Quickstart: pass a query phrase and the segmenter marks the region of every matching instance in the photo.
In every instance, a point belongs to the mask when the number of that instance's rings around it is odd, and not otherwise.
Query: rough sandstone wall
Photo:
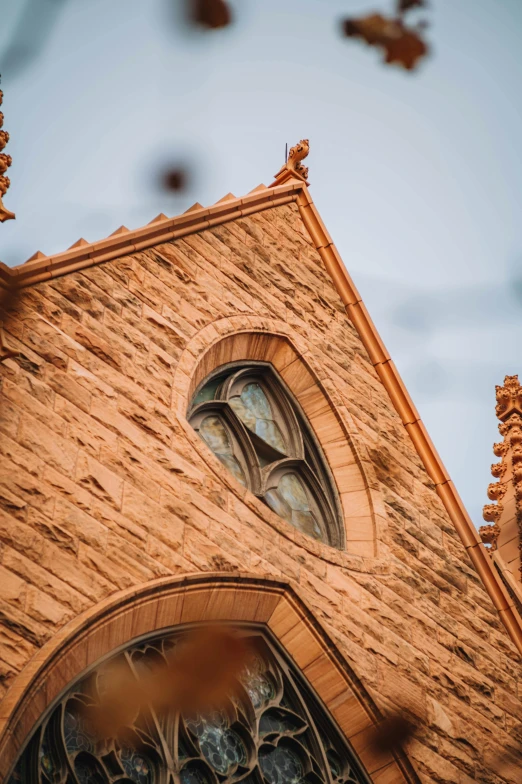
[[[314,248],[305,236],[295,205],[275,209],[28,289],[11,340],[21,351],[21,358],[3,363],[0,409],[0,622],[0,698],[38,647],[71,618],[117,590],[172,573],[239,569],[285,576],[299,583],[311,606],[383,710],[405,704],[422,723],[408,753],[424,782],[517,781],[513,763],[501,777],[491,773],[498,753],[522,738],[521,663],[370,363]],[[269,316],[286,322],[313,343],[325,373],[340,392],[373,461],[389,522],[379,562],[352,557],[349,570],[324,562],[282,536],[252,514],[210,471],[189,443],[171,410],[173,372],[185,344],[203,327],[217,319],[236,314]]]

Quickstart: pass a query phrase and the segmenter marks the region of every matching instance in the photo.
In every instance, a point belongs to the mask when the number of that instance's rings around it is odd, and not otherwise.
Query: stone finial
[[[15,214],[4,207],[2,199],[10,185],[10,179],[5,175],[6,169],[12,164],[12,159],[10,155],[0,152],[0,222],[12,219],[15,219]],[[6,131],[0,130],[0,151],[4,149],[9,140],[9,135]],[[0,129],[3,125],[4,115],[0,111]],[[4,91],[0,90],[0,105],[2,104]]]
[[[519,382],[517,374],[512,376],[506,376],[504,382],[503,386],[496,386],[496,398],[497,402],[496,409],[496,414],[498,418],[504,421],[514,413],[522,415],[522,387]]]
[[[307,184],[308,168],[301,163],[309,155],[309,139],[304,139],[290,149],[287,160],[275,176],[275,180],[273,186],[282,184],[292,178],[300,179]]]

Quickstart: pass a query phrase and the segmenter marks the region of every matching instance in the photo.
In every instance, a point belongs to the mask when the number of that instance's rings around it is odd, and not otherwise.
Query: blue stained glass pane
[[[278,486],[278,490],[280,494],[287,502],[293,510],[306,512],[310,511],[309,502],[302,482],[296,474],[288,473],[283,476],[280,481]]]
[[[292,522],[292,510],[286,501],[282,499],[277,490],[272,489],[267,492],[265,496],[265,500],[273,511],[281,517],[289,522]]]
[[[298,784],[302,781],[303,775],[303,767],[296,753],[285,747],[280,746],[276,748],[268,750],[261,750],[259,753],[259,763],[263,774],[266,780],[271,784]]]
[[[256,434],[266,442],[283,454],[285,453],[285,443],[279,427],[273,420],[263,420],[259,419],[256,423],[255,430]]]
[[[291,522],[297,529],[310,536],[318,540],[322,538],[322,532],[315,518],[311,512],[293,511]]]
[[[64,715],[64,732],[67,751],[72,752],[84,750],[85,751],[92,751],[94,746],[93,738],[84,718],[77,713],[67,708]]]
[[[124,747],[120,754],[121,761],[126,774],[130,779],[138,784],[150,784],[154,781],[153,770],[153,766],[150,760],[142,753],[130,748]]]
[[[210,784],[210,777],[204,773],[200,766],[196,765],[193,763],[189,763],[182,769],[180,776],[181,784]]]
[[[242,400],[238,395],[229,400],[230,405],[238,417],[245,425],[245,426],[251,430],[255,430],[256,424],[256,418],[252,411],[248,409]]]
[[[256,383],[250,383],[245,386],[241,394],[242,401],[257,419],[272,419],[272,411],[268,400],[260,385]]]
[[[276,733],[295,733],[303,729],[303,724],[298,722],[295,717],[282,711],[271,709],[261,716],[259,728],[261,734]]]
[[[256,657],[253,662],[244,669],[241,679],[253,704],[256,709],[260,707],[271,700],[275,697],[275,689],[271,681],[264,671],[264,665],[261,659]]]
[[[232,455],[233,451],[228,434],[224,426],[219,417],[211,415],[205,418],[202,422],[199,429],[200,435],[214,453],[221,455]]]
[[[238,461],[235,457],[227,455],[223,455],[217,454],[217,456],[220,461],[234,476],[243,486],[247,485],[244,473],[242,468]]]
[[[198,738],[201,751],[204,757],[215,770],[224,775],[233,767],[246,762],[246,749],[241,739],[236,733],[225,726],[225,719],[223,714],[213,713],[209,719],[199,717],[194,720],[187,721],[187,725]]]

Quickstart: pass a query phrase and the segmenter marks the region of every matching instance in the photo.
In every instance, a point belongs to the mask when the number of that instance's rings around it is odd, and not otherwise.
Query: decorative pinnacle
[[[517,374],[512,376],[506,376],[504,382],[503,386],[496,386],[496,400],[497,398],[496,413],[497,417],[503,422],[514,413],[522,414],[522,387],[519,382]]]
[[[4,207],[2,199],[10,185],[10,179],[5,175],[6,169],[12,164],[12,159],[10,155],[0,152],[0,222],[3,222],[10,219],[15,219],[15,214]],[[0,130],[0,151],[4,149],[9,140],[9,135],[6,131]],[[0,111],[0,129],[3,127],[4,114]],[[3,91],[0,89],[0,106],[3,101]]]
[[[292,178],[296,178],[302,180],[307,184],[308,168],[301,163],[309,154],[309,139],[304,139],[290,149],[287,160],[275,176],[275,181],[273,185],[280,185]]]

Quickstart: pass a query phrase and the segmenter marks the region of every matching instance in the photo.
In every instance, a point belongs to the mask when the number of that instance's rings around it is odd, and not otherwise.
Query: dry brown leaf
[[[107,686],[99,697],[99,703],[88,708],[88,716],[99,736],[105,738],[117,736],[123,728],[132,725],[142,709],[148,704],[159,713],[175,710],[187,715],[202,714],[223,706],[233,690],[238,676],[251,659],[253,652],[247,641],[219,623],[199,628],[190,633],[175,649],[168,663],[157,664],[147,673],[141,674],[139,683],[123,661],[110,666],[106,680]]]
[[[232,15],[228,3],[224,0],[189,0],[190,4],[190,17],[193,23],[200,25],[209,29],[216,29],[228,26],[232,21]]]
[[[372,14],[366,17],[355,19],[348,19],[344,21],[343,26],[344,34],[348,37],[359,38],[369,45],[381,48],[385,51],[385,62],[399,64],[408,70],[413,70],[419,59],[426,55],[428,51],[428,46],[421,38],[417,30],[405,26],[401,20],[384,17],[380,14]]]
[[[398,712],[381,721],[373,729],[369,740],[369,744],[375,754],[384,752],[391,753],[397,752],[410,738],[414,732],[415,726],[402,712]]]
[[[186,170],[180,167],[168,168],[163,172],[162,179],[163,188],[168,191],[175,192],[181,192],[187,187],[188,176]]]
[[[426,0],[399,0],[397,5],[399,13],[403,13],[408,11],[414,8],[426,8]]]

